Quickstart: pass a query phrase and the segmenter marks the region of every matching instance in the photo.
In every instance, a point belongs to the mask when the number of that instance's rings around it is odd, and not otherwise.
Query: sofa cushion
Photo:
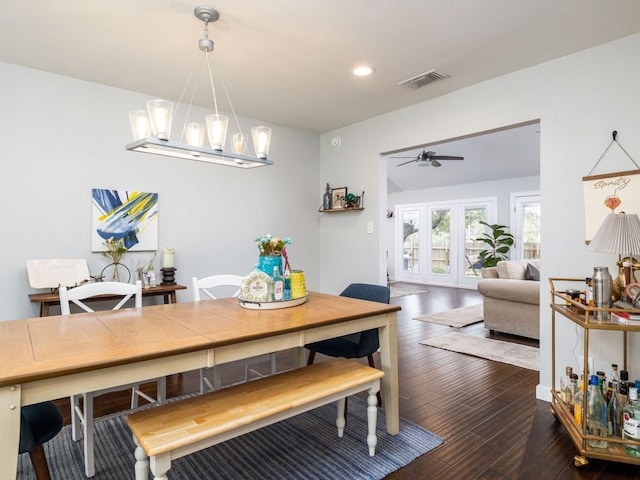
[[[499,278],[504,279],[524,280],[526,277],[525,275],[528,262],[524,261],[500,261],[496,266]]]
[[[526,280],[518,280],[486,278],[479,280],[477,288],[480,293],[485,297],[493,298],[511,302],[539,305],[540,293],[540,287],[539,283]]]
[[[534,265],[535,264],[529,263],[528,263],[525,274],[525,277],[527,280],[540,281],[540,275],[539,268]]]
[[[481,278],[498,278],[497,268],[495,267],[486,267],[481,269]]]

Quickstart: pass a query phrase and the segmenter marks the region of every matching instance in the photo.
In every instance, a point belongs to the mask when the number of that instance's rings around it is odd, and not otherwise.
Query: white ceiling
[[[210,25],[210,37],[217,44],[212,58],[224,78],[237,113],[243,116],[322,133],[441,95],[473,84],[622,37],[640,32],[640,1],[636,0],[319,0],[216,0],[214,5],[220,12],[220,20]],[[196,3],[179,0],[60,0],[52,3],[41,0],[3,0],[0,12],[0,61],[8,62],[138,92],[154,97],[177,100],[199,59],[198,41],[203,35],[203,24],[192,15]],[[498,176],[490,161],[499,157],[495,150],[480,156],[478,148],[461,144],[429,148],[441,154],[465,154],[464,166],[475,164]],[[398,86],[398,82],[435,68],[450,77],[414,90]],[[349,72],[359,63],[373,64],[377,72],[369,78],[356,78]],[[211,91],[201,87],[193,103],[212,108]],[[438,169],[422,168],[443,176],[454,171],[453,161]],[[531,162],[507,160],[506,165],[523,163],[524,173]],[[506,158],[516,158],[524,149],[519,147]],[[471,178],[484,178],[480,169]],[[418,167],[403,167],[407,172]]]
[[[388,179],[387,184],[388,192],[408,191],[429,188],[523,177],[536,176],[540,175],[540,124],[536,122],[530,125],[516,126],[493,132],[486,132],[474,136],[416,148],[388,155]],[[424,150],[433,151],[438,155],[462,156],[465,160],[439,160],[441,166],[436,168],[429,166],[420,166],[415,163],[398,166],[414,158]]]

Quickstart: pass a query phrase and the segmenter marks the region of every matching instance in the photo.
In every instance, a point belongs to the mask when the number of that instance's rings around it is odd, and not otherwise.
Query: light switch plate
[[[367,232],[368,234],[372,234],[374,230],[374,225],[373,221],[368,221],[367,224]]]

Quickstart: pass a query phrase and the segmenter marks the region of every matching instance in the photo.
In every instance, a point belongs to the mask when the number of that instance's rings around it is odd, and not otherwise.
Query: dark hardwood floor
[[[387,480],[423,479],[436,480],[500,479],[509,480],[538,480],[557,479],[588,480],[631,479],[640,478],[640,467],[591,459],[588,465],[578,468],[573,465],[575,449],[563,427],[551,413],[549,403],[535,399],[536,386],[539,382],[539,372],[421,345],[419,341],[458,329],[412,320],[417,316],[479,303],[481,298],[477,291],[431,286],[419,286],[397,283],[399,287],[428,289],[428,293],[393,298],[392,302],[403,307],[398,314],[399,340],[400,413],[402,417],[421,425],[444,439],[443,445],[388,476]],[[167,383],[168,395],[173,396],[197,391],[197,374],[191,372],[169,377]],[[125,393],[100,397],[95,403],[96,416],[126,408],[129,396]],[[506,335],[492,334],[480,323],[457,330],[470,334],[537,346],[537,341]],[[294,358],[292,352],[280,352],[278,356],[278,369],[289,369]],[[235,380],[242,372],[226,370],[224,382]],[[69,401],[61,399],[58,403],[68,422]]]

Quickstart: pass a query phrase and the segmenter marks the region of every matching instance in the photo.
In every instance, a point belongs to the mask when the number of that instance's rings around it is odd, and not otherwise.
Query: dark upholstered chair
[[[33,465],[37,480],[50,480],[51,478],[43,446],[43,444],[55,437],[61,431],[63,424],[63,418],[56,405],[52,402],[44,402],[42,403],[26,406],[21,408],[21,415],[19,449],[19,453],[29,453],[30,458]]]
[[[368,357],[369,366],[375,368],[373,355],[379,348],[378,328],[366,331],[326,340],[321,341],[305,345],[310,351],[308,359],[308,366],[314,362],[316,352],[333,357],[356,358]],[[346,297],[354,298],[388,304],[390,301],[390,289],[386,286],[358,283],[352,283],[340,295]],[[381,405],[381,396],[378,391],[378,404]]]

